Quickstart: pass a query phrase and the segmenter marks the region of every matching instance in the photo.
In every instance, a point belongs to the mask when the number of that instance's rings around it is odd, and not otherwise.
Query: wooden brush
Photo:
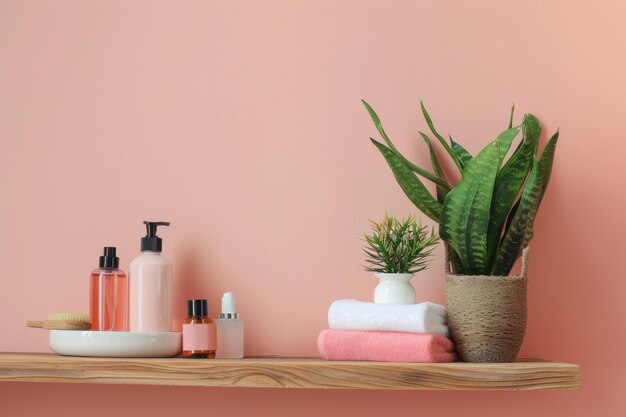
[[[90,318],[88,314],[80,313],[52,313],[54,314],[49,314],[48,319],[44,321],[27,321],[27,327],[41,328],[49,330],[87,330],[91,329]]]

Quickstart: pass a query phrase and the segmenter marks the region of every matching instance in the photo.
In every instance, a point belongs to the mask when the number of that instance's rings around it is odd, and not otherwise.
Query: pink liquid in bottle
[[[91,330],[96,331],[128,331],[128,280],[125,272],[118,268],[119,262],[119,258],[115,257],[115,248],[107,247],[105,250],[105,256],[100,257],[100,267],[92,272],[90,280],[90,316],[92,325]]]

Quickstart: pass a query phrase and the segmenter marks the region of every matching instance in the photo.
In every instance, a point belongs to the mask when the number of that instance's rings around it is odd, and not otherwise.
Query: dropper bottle
[[[222,303],[222,312],[217,320],[215,320],[217,328],[217,343],[216,358],[220,358],[239,359],[244,357],[244,329],[243,320],[239,319],[239,316],[236,310],[236,300],[233,292],[227,292],[223,294]]]

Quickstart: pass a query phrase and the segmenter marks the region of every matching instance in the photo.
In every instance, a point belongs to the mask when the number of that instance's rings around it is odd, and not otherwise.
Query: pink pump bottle
[[[131,332],[169,332],[172,328],[172,310],[171,306],[172,290],[172,263],[161,255],[162,247],[162,239],[157,236],[157,226],[169,226],[170,222],[156,222],[144,221],[146,228],[146,236],[141,239],[141,254],[130,263],[129,289],[129,328]]]

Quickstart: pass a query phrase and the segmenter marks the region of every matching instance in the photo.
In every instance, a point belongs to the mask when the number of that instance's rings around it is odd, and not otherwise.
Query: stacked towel
[[[448,339],[449,332],[446,322],[446,312],[443,306],[429,302],[417,304],[400,305],[369,303],[350,300],[340,300],[333,302],[328,312],[329,330],[323,330],[318,337],[318,348],[323,359],[336,360],[386,361],[397,362],[450,362],[456,360],[453,343]]]
[[[322,358],[332,360],[382,361],[393,362],[453,362],[456,358],[452,342],[447,338],[438,334],[411,333],[382,331],[355,331],[323,330],[320,334],[318,340],[318,347]]]
[[[343,330],[376,330],[421,333],[431,333],[438,334],[448,337],[449,331],[446,322],[446,312],[443,306],[429,302],[417,304],[403,304],[399,305],[370,303],[351,300],[339,300],[332,303],[328,313],[328,320],[330,329]]]

